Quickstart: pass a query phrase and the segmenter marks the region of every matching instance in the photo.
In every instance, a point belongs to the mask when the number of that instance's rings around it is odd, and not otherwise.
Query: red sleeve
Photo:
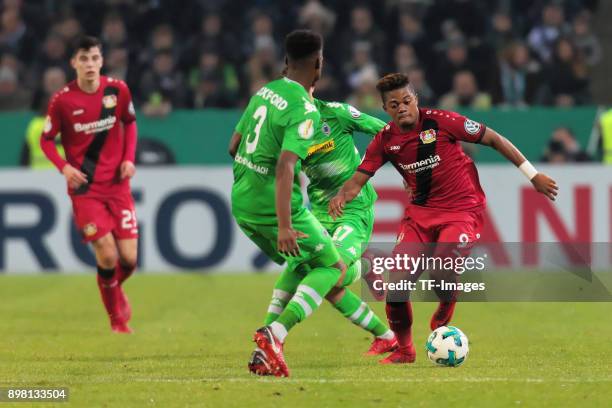
[[[136,121],[131,121],[131,122],[124,124],[124,137],[125,143],[123,161],[131,161],[133,164],[135,161],[135,156],[137,141],[137,128]]]
[[[121,85],[121,91],[123,94],[123,101],[121,115],[121,119],[125,124],[136,121],[135,109],[132,100],[132,96],[128,86],[122,80]]]
[[[453,138],[457,140],[473,143],[479,143],[484,135],[486,128],[484,124],[474,121],[466,117],[454,112],[443,112],[445,119],[443,123]]]
[[[387,161],[386,155],[384,149],[384,140],[383,142],[384,129],[379,132],[369,144],[363,159],[357,170],[358,171],[372,177],[378,169],[384,165]]]
[[[61,119],[58,96],[57,95],[52,98],[49,106],[43,130],[40,141],[41,148],[46,156],[55,166],[60,172],[67,163],[60,155],[56,147],[55,138],[61,129]]]

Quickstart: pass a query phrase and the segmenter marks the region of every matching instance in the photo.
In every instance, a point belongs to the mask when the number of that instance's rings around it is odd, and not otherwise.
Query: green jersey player
[[[233,169],[232,212],[241,230],[271,258],[279,263],[285,262],[304,273],[293,295],[275,321],[257,330],[254,336],[257,347],[249,363],[249,369],[256,374],[265,375],[288,376],[289,372],[282,351],[285,338],[289,330],[316,310],[331,288],[343,280],[346,269],[327,231],[313,215],[304,207],[299,184],[300,159],[306,158],[320,120],[320,115],[307,90],[319,79],[322,66],[322,37],[309,30],[297,30],[286,36],[285,45],[288,68],[287,77],[270,82],[253,95],[232,137],[231,152],[237,144]]]
[[[359,279],[361,266],[360,259],[364,246],[370,239],[374,221],[373,205],[377,197],[373,187],[369,184],[362,190],[362,194],[346,208],[343,216],[334,220],[328,214],[329,200],[335,196],[346,180],[350,179],[361,160],[359,153],[354,144],[353,133],[359,131],[367,134],[372,137],[386,125],[383,121],[360,112],[350,105],[337,102],[327,102],[313,99],[320,114],[321,121],[315,135],[313,145],[309,148],[307,157],[303,160],[302,169],[309,178],[308,193],[313,213],[330,234],[343,261],[349,266],[343,282],[332,289],[326,297],[343,315],[357,325],[369,331],[376,337],[366,355],[376,355],[392,351],[397,347],[397,342],[393,333],[370,308],[366,303],[346,287]],[[290,264],[277,280],[266,318],[265,324],[275,321],[293,294],[303,273]]]

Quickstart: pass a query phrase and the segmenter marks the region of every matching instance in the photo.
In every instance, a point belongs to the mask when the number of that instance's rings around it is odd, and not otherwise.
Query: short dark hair
[[[75,56],[81,49],[86,51],[92,48],[97,47],[102,51],[102,44],[100,40],[96,37],[92,36],[80,36],[74,43],[72,49],[72,56]]]
[[[415,93],[411,86],[408,76],[402,73],[392,73],[386,75],[377,81],[376,87],[384,101],[384,94],[391,91],[405,87],[409,87],[412,92]]]
[[[321,35],[310,30],[301,29],[292,31],[285,39],[285,50],[288,58],[293,61],[301,60],[311,56],[321,50],[323,45],[323,40]]]

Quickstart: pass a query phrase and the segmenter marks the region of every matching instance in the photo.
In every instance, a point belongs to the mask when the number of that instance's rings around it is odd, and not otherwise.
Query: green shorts
[[[292,225],[294,229],[307,235],[307,237],[298,239],[298,243],[300,250],[300,255],[296,257],[284,255],[278,252],[277,245],[278,228],[277,224],[260,224],[246,221],[236,218],[237,223],[243,232],[269,257],[278,264],[282,264],[286,261],[294,265],[307,265],[313,268],[331,266],[339,262],[340,257],[329,233],[313,215],[309,210],[302,208],[292,215]]]
[[[361,256],[371,238],[374,222],[374,211],[373,207],[368,207],[370,208],[357,210],[354,209],[345,211],[342,217],[330,222],[322,222],[322,224],[332,236],[332,239],[343,261],[349,266],[361,258]]]

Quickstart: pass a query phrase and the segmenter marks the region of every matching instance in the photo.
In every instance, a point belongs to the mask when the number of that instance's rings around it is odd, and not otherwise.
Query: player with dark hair
[[[336,196],[330,201],[329,212],[334,217],[341,216],[346,204],[358,196],[362,188],[381,166],[390,161],[403,178],[412,193],[412,201],[407,207],[399,230],[396,251],[401,249],[401,244],[424,243],[471,244],[479,239],[486,202],[474,163],[464,152],[459,142],[479,143],[494,148],[523,172],[537,191],[554,201],[558,188],[554,180],[542,173],[538,172],[513,144],[494,130],[454,112],[418,107],[418,98],[407,77],[402,74],[395,73],[386,76],[379,80],[377,87],[381,95],[384,109],[393,119],[379,132],[368,147],[364,159],[351,179],[346,182]],[[400,347],[380,363],[412,363],[416,358],[411,329],[413,319],[411,301],[399,302],[392,301],[387,297],[386,313],[391,327],[396,334]],[[439,293],[441,301],[430,322],[431,329],[446,325],[451,320],[456,302],[455,294],[445,298]]]
[[[289,298],[281,313],[269,324],[257,330],[254,337],[257,347],[249,362],[249,371],[259,375],[289,376],[289,371],[283,357],[283,344],[289,330],[316,310],[332,287],[343,280],[346,268],[339,255],[330,236],[318,220],[304,206],[298,177],[302,160],[306,158],[321,117],[307,90],[320,78],[323,61],[321,36],[309,30],[295,30],[287,36],[285,42],[287,69],[286,76],[268,83],[252,96],[230,142],[230,151],[234,154],[234,183],[232,189],[232,212],[240,228],[262,251],[279,264],[286,262],[296,274],[298,284],[295,293]]]
[[[129,180],[136,173],[134,164],[137,134],[135,113],[129,88],[123,81],[100,75],[103,62],[101,43],[97,38],[87,36],[79,39],[75,45],[71,60],[77,78],[53,96],[49,104],[47,117],[41,140],[41,146],[46,155],[66,179],[68,192],[72,202],[75,222],[85,241],[92,243],[97,264],[97,281],[102,300],[109,317],[112,330],[119,333],[131,333],[127,324],[131,317],[131,309],[121,285],[134,271],[137,261],[137,245],[138,229]],[[59,132],[66,157],[66,161],[59,155],[54,142]]]

